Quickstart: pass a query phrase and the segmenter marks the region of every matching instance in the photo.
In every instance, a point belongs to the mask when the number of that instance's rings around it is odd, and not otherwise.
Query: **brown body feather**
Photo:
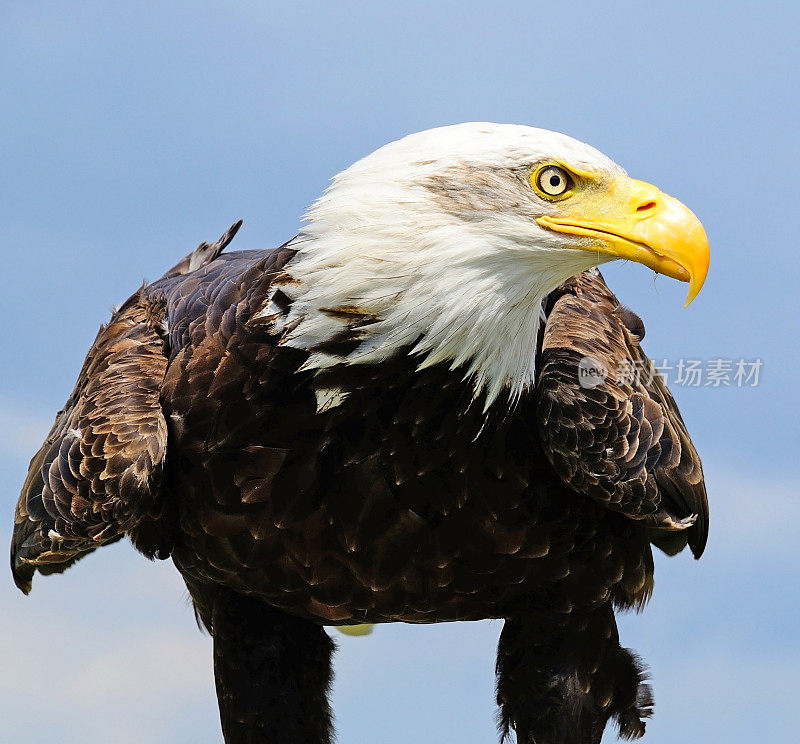
[[[507,617],[498,659],[498,698],[503,729],[516,728],[520,741],[595,742],[612,715],[627,736],[641,736],[650,701],[637,661],[619,645],[612,606],[641,606],[652,589],[651,541],[673,553],[688,543],[699,556],[707,535],[707,506],[700,462],[662,379],[626,382],[613,375],[623,360],[645,363],[640,322],[617,302],[596,271],[580,275],[552,293],[537,359],[537,388],[510,410],[499,401],[486,412],[459,371],[440,364],[417,372],[418,361],[403,353],[381,364],[334,367],[318,374],[301,370],[308,352],[286,347],[265,314],[271,285],[294,255],[290,248],[218,255],[231,235],[185,259],[163,278],[135,294],[98,335],[73,394],[31,467],[17,510],[12,559],[17,584],[27,591],[35,568],[45,573],[63,568],[81,554],[126,533],[147,556],[172,557],[185,579],[199,615],[215,636],[219,698],[228,742],[329,740],[331,720],[324,699],[330,676],[330,646],[316,630],[320,624],[402,621],[427,622]],[[302,724],[269,696],[267,677],[289,673],[289,658],[318,670],[314,710]],[[612,372],[604,384],[588,389],[579,384],[578,365],[583,356],[592,356]],[[329,341],[337,354],[354,341],[345,334]],[[271,305],[285,313],[290,301],[278,291]],[[263,691],[262,706],[248,692],[255,683]],[[353,308],[329,309],[354,316]]]

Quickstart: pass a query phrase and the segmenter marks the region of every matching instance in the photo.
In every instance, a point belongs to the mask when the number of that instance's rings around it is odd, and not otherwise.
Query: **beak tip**
[[[684,306],[685,309],[693,302],[700,292],[704,283],[705,275],[703,275],[702,281],[696,281],[695,277],[692,278]]]

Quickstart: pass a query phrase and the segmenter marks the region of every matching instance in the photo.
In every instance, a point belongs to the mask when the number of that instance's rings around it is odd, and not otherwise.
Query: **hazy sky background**
[[[643,615],[622,618],[621,638],[649,662],[657,707],[646,743],[795,741],[800,714],[796,698],[800,676],[797,442],[800,364],[797,324],[800,14],[796,3],[484,3],[472,2],[332,3],[206,2],[30,2],[0,4],[0,256],[2,260],[0,390],[0,544],[8,544],[13,508],[27,465],[71,388],[98,324],[146,278],[154,279],[203,239],[215,239],[238,217],[245,223],[232,248],[272,247],[295,235],[302,212],[336,172],[390,139],[433,126],[470,120],[524,123],[563,131],[598,146],[630,172],[686,202],[704,222],[713,248],[708,285],[688,311],[681,308],[686,287],[632,264],[604,268],[611,286],[647,323],[646,349],[656,359],[762,359],[757,388],[672,387],[707,468],[712,532],[704,560],[658,560],[655,598]],[[220,744],[209,640],[197,632],[180,578],[170,563],[150,564],[124,544],[94,554],[64,576],[38,580],[29,599],[16,592],[8,574],[0,585],[0,744],[37,744],[41,741]],[[381,627],[368,639],[339,638],[335,706],[340,743],[495,742],[493,693],[494,649],[501,623]]]

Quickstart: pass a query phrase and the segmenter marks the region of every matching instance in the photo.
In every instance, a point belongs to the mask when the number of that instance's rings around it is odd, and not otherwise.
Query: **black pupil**
[[[557,175],[552,175],[549,180],[550,185],[553,187],[557,187],[560,185],[561,181],[561,177]]]

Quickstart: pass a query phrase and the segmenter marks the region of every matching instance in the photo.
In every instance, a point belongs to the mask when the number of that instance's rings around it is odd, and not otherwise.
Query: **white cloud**
[[[169,563],[151,564],[131,551],[116,546],[99,551],[63,575],[37,579],[31,598],[14,593],[5,581],[0,587],[0,717],[2,724],[1,740],[25,744],[48,740],[98,742],[112,741],[129,744],[200,740],[188,731],[212,734],[206,741],[218,741],[210,638],[198,632],[192,613],[185,605],[181,578]]]

